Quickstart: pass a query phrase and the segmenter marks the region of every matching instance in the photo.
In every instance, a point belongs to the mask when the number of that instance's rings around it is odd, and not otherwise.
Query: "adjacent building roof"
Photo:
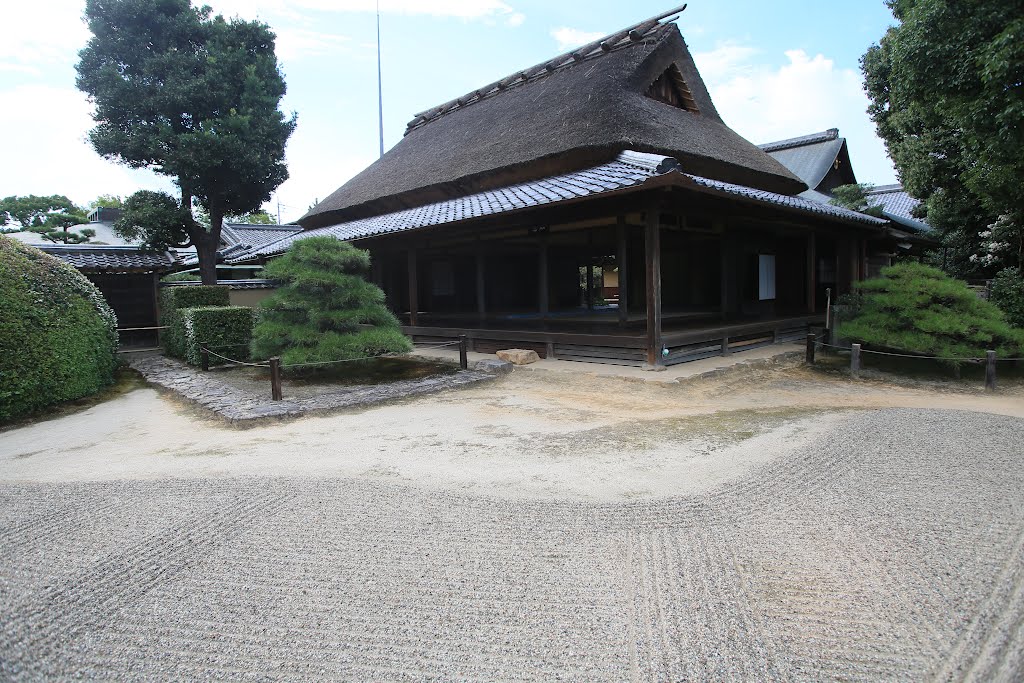
[[[857,183],[850,161],[846,139],[839,136],[839,130],[834,128],[826,131],[760,145],[760,148],[784,165],[804,182],[809,189],[801,194],[802,197],[816,201],[829,201],[831,190],[840,185]]]
[[[877,186],[865,194],[870,205],[881,207],[884,215],[894,222],[915,232],[928,232],[932,229],[927,223],[913,216],[914,209],[920,205],[920,201],[910,196],[903,188],[901,184],[890,184],[892,185]]]
[[[321,202],[299,221],[307,230],[427,205],[491,189],[554,176],[613,162],[621,151],[632,150],[673,156],[688,173],[784,194],[795,194],[808,188],[784,166],[730,129],[721,119],[676,25],[662,22],[670,12],[515,74],[415,116],[402,141],[376,162]]]
[[[838,207],[685,173],[683,165],[676,158],[626,150],[613,161],[582,170],[486,191],[427,205],[299,233],[236,258],[230,262],[240,263],[274,256],[285,252],[295,241],[315,236],[331,236],[344,241],[349,241],[447,224],[614,192],[641,188],[653,181],[664,181],[711,194],[738,196],[755,203],[811,214],[849,223],[880,227],[886,224],[884,220]]]
[[[278,225],[235,223],[223,223],[221,234],[221,247],[218,251],[219,256],[226,261],[239,258],[244,255],[302,231],[301,225]],[[194,247],[184,251],[179,251],[185,265],[193,266],[199,263]]]
[[[176,255],[170,252],[145,252],[134,246],[70,245],[58,245],[49,244],[37,246],[43,251],[59,258],[83,272],[90,273],[157,273],[170,271],[180,264]]]

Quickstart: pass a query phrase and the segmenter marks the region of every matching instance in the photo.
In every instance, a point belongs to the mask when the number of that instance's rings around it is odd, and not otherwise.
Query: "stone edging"
[[[269,385],[267,389],[268,397],[254,396],[219,381],[216,376],[170,358],[155,355],[131,359],[128,365],[142,374],[146,381],[176,394],[211,411],[230,422],[243,424],[266,418],[289,418],[330,410],[369,406],[403,398],[456,388],[494,379],[498,375],[477,370],[460,371],[454,374],[414,380],[405,380],[382,385],[355,387],[341,392],[329,392],[312,398],[271,401]]]

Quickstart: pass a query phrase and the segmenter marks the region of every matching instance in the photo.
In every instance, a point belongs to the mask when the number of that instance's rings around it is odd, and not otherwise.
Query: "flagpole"
[[[378,72],[378,103],[379,125],[379,150],[381,158],[384,154],[383,127],[382,88],[381,51],[380,26],[380,17],[379,0],[377,0],[376,6],[377,34],[377,50]]]

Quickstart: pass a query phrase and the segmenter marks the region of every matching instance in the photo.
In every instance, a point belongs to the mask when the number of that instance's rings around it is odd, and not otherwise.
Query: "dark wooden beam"
[[[807,308],[809,313],[814,313],[816,309],[817,274],[816,263],[817,259],[816,254],[816,236],[814,232],[810,232],[807,238],[807,271],[806,275],[807,289]]]
[[[616,258],[618,269],[619,296],[618,311],[618,317],[621,325],[625,325],[628,320],[628,231],[625,216],[621,214],[617,217],[616,235],[617,241],[617,253]]]
[[[732,283],[736,275],[732,236],[728,234],[728,228],[723,226],[723,230],[720,245],[720,315],[723,320],[727,319],[732,309]]]
[[[408,269],[409,291],[409,321],[411,326],[416,326],[418,321],[418,309],[419,305],[418,296],[418,273],[417,252],[414,248],[408,250]]]
[[[647,368],[654,369],[663,367],[662,350],[662,309],[660,219],[657,203],[651,202],[648,206],[645,225],[645,257],[647,321]]]
[[[539,239],[538,258],[538,309],[542,318],[548,317],[549,309],[549,283],[548,250],[548,239],[546,234],[542,234]]]
[[[486,302],[485,279],[485,259],[483,249],[478,245],[475,254],[476,274],[476,293],[477,309],[478,319],[483,320],[486,316]]]

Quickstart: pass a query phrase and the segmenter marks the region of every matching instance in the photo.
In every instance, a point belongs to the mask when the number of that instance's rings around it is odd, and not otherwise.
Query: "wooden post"
[[[861,344],[857,343],[853,343],[851,347],[851,374],[855,377],[859,376],[859,374],[861,367]]]
[[[383,290],[384,284],[383,266],[379,253],[371,253],[371,278],[373,283]]]
[[[410,309],[409,318],[409,322],[410,326],[417,326],[418,322],[418,310],[419,306],[418,295],[418,286],[417,253],[414,248],[410,248],[408,252],[408,269],[409,291],[409,305]]]
[[[546,318],[549,312],[548,251],[547,237],[545,233],[539,236],[540,242],[538,256],[538,305],[541,318]]]
[[[592,310],[594,305],[594,268],[592,263],[588,263],[586,270],[586,304],[588,310]],[[588,252],[588,258],[592,258],[591,257]]]
[[[478,247],[476,253],[476,286],[477,312],[479,320],[484,320],[486,316],[485,270],[485,260],[482,248]]]
[[[201,368],[204,372],[209,370],[209,353],[206,347],[202,346],[200,352],[201,364]]]
[[[806,338],[806,364],[815,365],[816,339],[816,335],[812,333],[809,333]]]
[[[985,390],[989,392],[994,392],[996,389],[996,351],[992,350],[988,350],[986,354]]]
[[[616,258],[618,269],[619,292],[618,297],[618,317],[620,324],[625,325],[628,321],[628,247],[626,222],[624,215],[618,215],[617,220],[617,251]]]
[[[807,271],[807,290],[806,295],[808,312],[812,314],[816,312],[816,293],[817,281],[816,274],[816,234],[812,232],[808,235],[807,246],[807,261],[806,265]]]
[[[282,391],[280,357],[274,357],[269,359],[271,378],[272,400],[279,401],[283,399]]]
[[[731,272],[730,250],[731,246],[727,236],[723,234],[720,244],[720,316],[722,320],[727,319],[730,307],[729,286],[729,279]]]
[[[645,248],[647,327],[647,369],[659,369],[664,368],[662,354],[662,309],[660,227],[660,219],[656,204],[652,202],[647,210],[645,229]]]
[[[468,369],[468,359],[467,355],[468,347],[468,339],[466,335],[459,335],[459,342],[460,366],[462,370]]]

